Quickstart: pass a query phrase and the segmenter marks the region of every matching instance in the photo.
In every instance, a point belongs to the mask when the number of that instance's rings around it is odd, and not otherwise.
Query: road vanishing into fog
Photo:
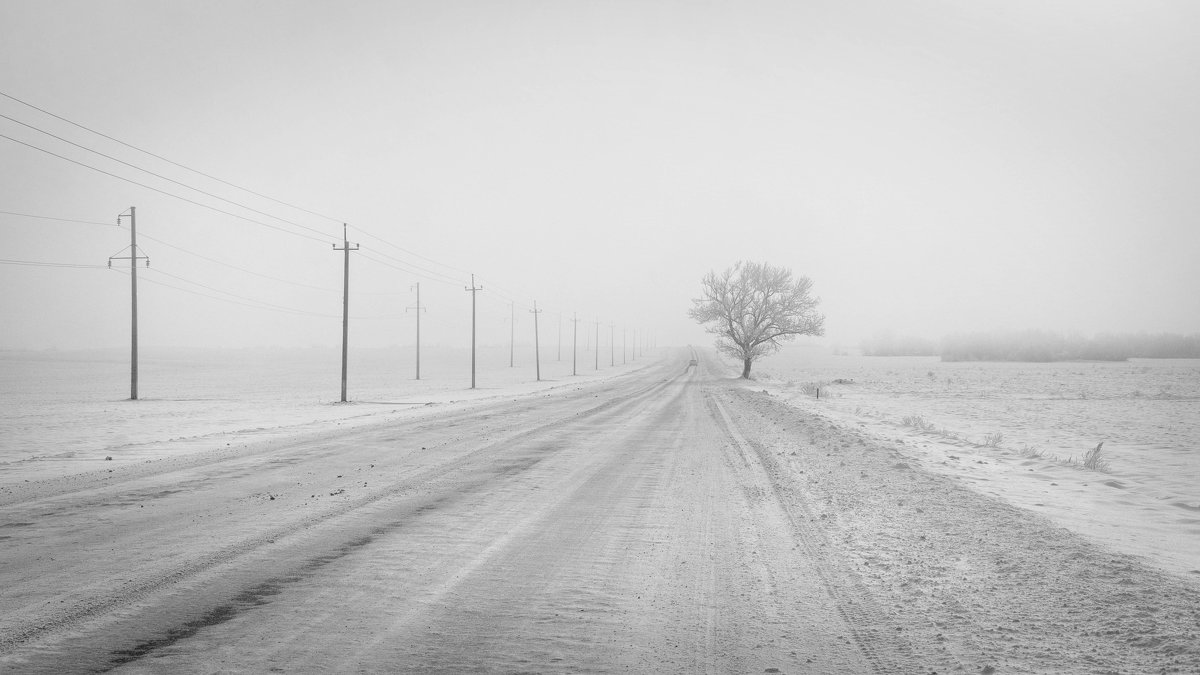
[[[0,494],[0,672],[107,672],[559,672],[866,673],[1092,671],[1099,664],[1133,667],[1200,663],[1195,650],[1166,648],[1189,644],[1185,624],[1200,618],[1200,594],[1194,585],[1138,567],[1031,517],[917,471],[860,438],[835,431],[708,370],[706,361],[680,349],[672,358],[599,384],[562,387],[535,395],[423,409],[400,421],[311,432],[28,484],[4,484]],[[1130,589],[1126,581],[1156,594],[1141,599],[1154,605],[1162,638],[1131,661],[1128,646],[1100,632],[1115,619],[1106,599],[1082,617],[1070,598]],[[1060,564],[1065,579],[1084,569],[1094,576],[1087,586],[1033,579],[1047,564]],[[1010,571],[996,572],[995,557],[1005,555]]]

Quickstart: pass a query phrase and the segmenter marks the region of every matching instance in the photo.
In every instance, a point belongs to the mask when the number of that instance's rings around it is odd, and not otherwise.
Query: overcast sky
[[[570,2],[160,2],[10,0],[0,3],[0,92],[157,155],[307,212],[211,180],[0,96],[0,134],[191,201],[189,203],[0,137],[0,211],[99,223],[75,223],[0,214],[0,259],[93,265],[129,253],[128,219],[115,226],[117,215],[136,205],[139,246],[152,265],[138,274],[142,345],[337,345],[341,331],[342,221],[361,250],[351,254],[351,345],[411,344],[416,282],[421,284],[423,339],[453,345],[469,340],[470,274],[478,275],[480,342],[508,343],[513,312],[519,339],[532,339],[531,304],[543,307],[542,339],[554,342],[560,313],[602,323],[605,335],[652,330],[661,345],[710,341],[685,315],[703,274],[743,259],[770,262],[811,277],[827,318],[828,342],[850,346],[881,329],[936,338],[953,331],[1024,327],[1065,331],[1200,331],[1200,3],[1190,1]],[[111,270],[0,264],[0,348],[116,347],[128,343],[129,276]],[[173,183],[40,133],[39,129],[170,179]]]

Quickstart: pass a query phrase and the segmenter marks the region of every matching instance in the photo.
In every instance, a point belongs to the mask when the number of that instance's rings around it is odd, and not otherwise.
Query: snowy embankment
[[[836,357],[788,351],[761,363],[754,386],[795,407],[885,443],[922,468],[953,477],[967,487],[1040,514],[1115,551],[1137,555],[1161,569],[1193,579],[1200,578],[1200,398],[1200,360],[1138,360],[1126,363],[942,363],[935,358]],[[1084,455],[1103,441],[1101,468],[1083,467]]]
[[[423,349],[420,380],[415,379],[415,359],[411,350],[365,350],[350,353],[347,403],[340,403],[340,353],[331,349],[281,350],[144,350],[139,369],[139,401],[129,401],[130,377],[128,354],[119,350],[67,352],[0,352],[0,465],[9,483],[106,469],[116,463],[143,462],[170,455],[245,444],[329,427],[371,424],[486,399],[523,396],[625,375],[655,361],[649,354],[623,361],[620,354],[581,352],[573,365],[569,350],[559,360],[556,348],[543,350],[540,382],[532,355],[510,361],[509,348],[481,349],[477,355],[476,389],[472,389],[469,350]]]

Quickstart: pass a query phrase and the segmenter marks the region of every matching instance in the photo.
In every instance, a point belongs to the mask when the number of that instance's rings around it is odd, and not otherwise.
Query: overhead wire
[[[16,260],[12,259],[0,259],[0,264],[22,266],[52,267],[67,268],[94,269],[107,269],[107,265],[90,264],[68,263],[40,261]]]
[[[325,292],[340,293],[341,291],[337,289],[322,287],[272,276],[237,266],[187,249],[167,242],[143,232],[139,236],[167,247],[207,261],[216,264],[251,275],[273,281],[293,285],[299,287]]]
[[[116,222],[104,222],[54,217],[30,214],[5,211],[0,211],[0,214],[14,216],[36,219],[49,220],[84,224],[101,225],[116,227]]]
[[[219,300],[257,309],[262,309],[292,314],[335,319],[342,318],[338,315],[324,314],[278,305],[257,300],[219,289],[172,274],[156,268],[143,268],[142,272],[159,274],[230,297],[217,296],[182,287],[152,278],[144,278],[145,281],[177,290],[212,299]],[[128,271],[120,268],[111,268],[115,271],[128,275]]]
[[[86,168],[182,201],[248,222],[295,236],[325,243],[332,237],[324,232],[248,206],[151,171],[74,142],[6,115],[0,114],[4,118],[79,148],[188,189],[323,237],[322,239],[300,232],[296,232],[172,193],[87,164],[3,134],[0,137]],[[193,173],[271,202],[334,222],[345,221],[266,195],[180,163],[103,133],[0,91],[1,96],[93,134]],[[448,285],[456,285],[462,281],[449,275],[377,250],[374,254],[397,264],[392,264],[369,254],[362,256],[377,264]],[[357,231],[406,255],[465,275],[470,273],[460,268],[438,261],[400,246],[359,226],[352,226]],[[234,266],[155,239],[160,243],[221,265],[260,277],[324,291],[332,290],[272,277]],[[516,300],[516,295],[529,295],[525,293],[515,293],[489,283],[485,287],[485,296],[489,293],[515,305],[520,304],[523,309],[532,309],[531,305]],[[105,224],[92,221],[77,221],[9,212],[0,212],[12,215],[95,224]]]
[[[425,261],[448,269],[462,274],[469,275],[469,271],[449,265],[427,257],[402,247],[390,241],[372,233],[358,226],[351,225],[352,228],[365,235],[381,242],[397,250]]]
[[[143,281],[186,293],[255,309],[261,309],[289,314],[329,319],[341,319],[341,315],[327,314],[278,305],[250,298],[219,289],[169,273],[157,268],[149,267],[141,271],[159,274],[218,293],[223,295],[214,295],[179,286],[156,279],[142,277]],[[350,316],[356,320],[369,320],[397,318],[401,315],[382,315],[378,316]],[[128,275],[128,270],[119,268],[111,268],[115,271]]]
[[[313,236],[299,232],[295,232],[250,218],[159,189],[78,161],[0,133],[0,137],[78,165],[138,186],[202,207],[291,235],[325,243],[328,243],[328,239],[319,239]]]
[[[179,186],[252,212],[322,236],[330,236],[324,232],[254,208],[201,189],[186,184],[171,178],[85,146],[11,117],[0,113],[0,118],[4,118],[55,139],[81,149]]]
[[[0,133],[0,138],[4,138],[17,143],[98,172],[154,191],[205,208],[241,219],[249,222],[297,236],[324,243],[328,240],[321,240],[302,233],[294,232],[244,216],[156,188],[61,155],[29,143],[11,137]],[[398,270],[417,275],[435,281],[451,284],[456,284],[460,281],[445,274],[395,257],[380,251],[378,255],[410,268],[408,269],[388,264],[378,260],[374,261]],[[365,234],[404,252],[419,258],[433,262],[449,269],[458,269],[451,266],[436,262],[407,250],[373,234],[360,230]],[[311,228],[303,228],[316,232],[321,233]],[[202,190],[196,190],[205,194]],[[291,224],[290,221],[282,220]],[[152,172],[146,172],[156,175]]]
[[[335,222],[344,221],[265,195],[179,163],[162,156],[103,133],[27,102],[4,92],[0,91],[0,95],[37,111],[124,146],[218,182],[279,204]],[[327,236],[322,232],[239,203],[148,170],[66,139],[32,125],[0,113],[1,117],[69,144],[191,190],[291,225]],[[357,231],[405,254],[435,265],[464,274],[470,274],[464,270],[433,259],[400,246],[361,227],[353,226]],[[70,159],[24,142],[4,136],[9,139],[66,160],[168,195],[208,208],[212,207],[180,197]],[[444,281],[454,279],[449,275],[379,252],[381,256],[428,274],[427,278]],[[260,224],[256,220],[241,218]],[[223,213],[229,213],[218,209],[213,209]]]
[[[374,251],[373,255],[359,248],[359,254],[375,263],[437,282],[449,285],[458,285],[462,280],[421,267],[379,251]],[[379,256],[397,264],[392,264],[374,257]]]
[[[32,104],[4,92],[0,90],[0,95],[20,104],[38,111],[74,126],[165,162],[196,174],[261,198],[319,217],[335,222],[342,222],[341,220],[274,198],[224,180],[209,174],[190,167],[103,133]]]
[[[162,239],[142,232],[139,237],[209,262],[253,276],[302,288],[333,293],[341,293],[341,290],[327,287],[323,287],[265,274],[229,263],[218,259],[195,252],[184,247],[173,244]],[[0,214],[38,219],[117,227],[116,223],[63,218],[33,214],[4,211],[0,211]],[[368,295],[386,295],[393,296],[402,295],[401,293],[385,291],[381,292],[359,291]]]

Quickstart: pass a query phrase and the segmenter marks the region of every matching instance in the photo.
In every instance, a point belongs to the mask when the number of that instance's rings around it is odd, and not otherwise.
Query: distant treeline
[[[1076,360],[1122,361],[1131,358],[1200,358],[1200,334],[1187,335],[1171,334],[1101,334],[1091,337],[1042,331],[957,333],[946,337],[939,344],[917,338],[874,338],[863,343],[863,354],[870,356],[940,356],[943,361],[1007,361],[1044,362]]]
[[[934,356],[940,354],[940,346],[936,341],[923,338],[907,336],[898,336],[890,334],[880,334],[863,341],[861,345],[862,353],[867,356]]]

